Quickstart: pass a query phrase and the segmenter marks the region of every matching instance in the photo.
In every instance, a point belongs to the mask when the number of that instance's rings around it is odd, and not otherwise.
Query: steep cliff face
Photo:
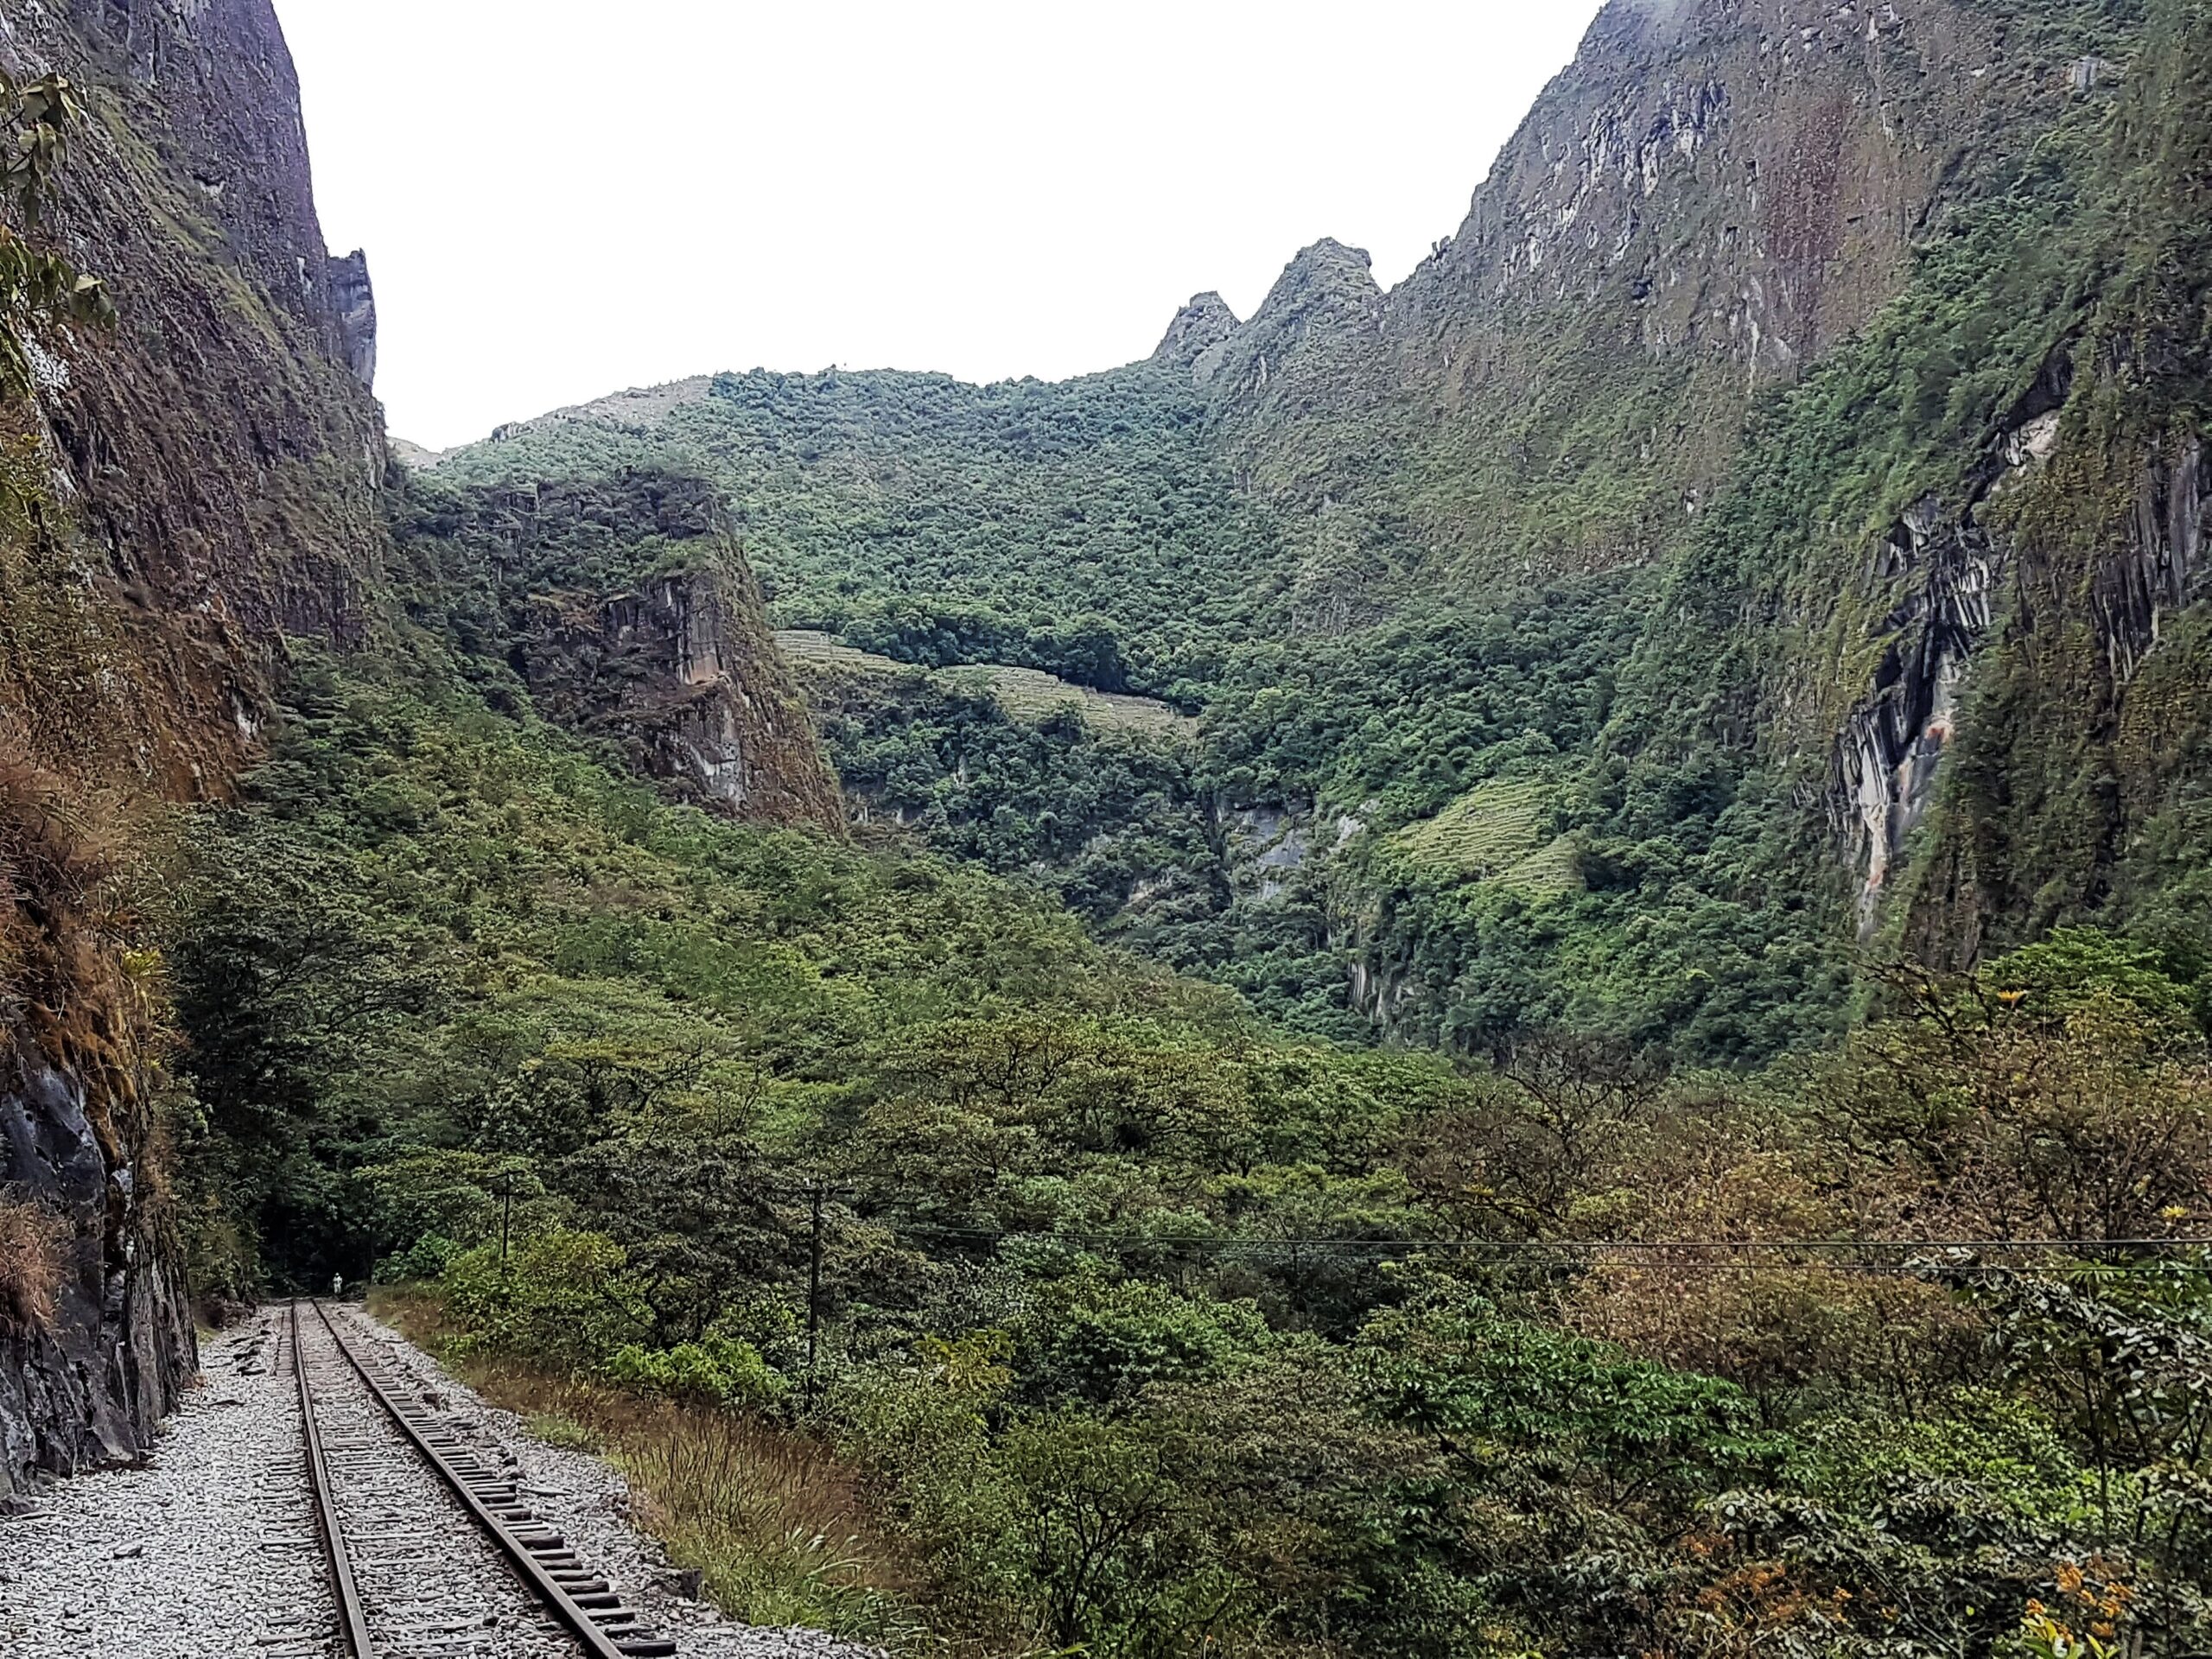
[[[2128,922],[2176,882],[2143,865],[2202,839],[2184,823],[2206,716],[2199,563],[2203,389],[2212,364],[2202,328],[2203,179],[2212,134],[2201,73],[2204,26],[2192,6],[2165,3],[2057,37],[2094,55],[2044,59],[2038,85],[2059,89],[2035,146],[1992,185],[1961,200],[1948,233],[1929,238],[1904,290],[1777,403],[1740,467],[1729,523],[1692,562],[1681,592],[1707,619],[1707,645],[1751,665],[1748,708],[1766,755],[1783,766],[1827,766],[1828,816],[1856,889],[1862,936],[1893,920],[1916,952],[1955,965],[2070,918]]]
[[[106,278],[121,320],[112,333],[52,327],[28,342],[38,376],[35,398],[5,413],[7,510],[0,515],[0,766],[13,779],[0,810],[0,1193],[45,1240],[54,1294],[0,1321],[0,1494],[34,1476],[137,1454],[190,1367],[193,1348],[159,1156],[160,989],[136,938],[123,876],[86,878],[108,802],[217,797],[251,753],[288,632],[354,644],[372,631],[369,596],[381,564],[381,420],[365,383],[373,364],[373,306],[362,260],[331,261],[315,219],[293,72],[268,0],[77,0],[0,16],[0,62],[18,79],[57,71],[79,85],[92,118],[73,138],[50,229],[79,266]]]
[[[248,748],[283,632],[356,641],[370,626],[363,581],[378,569],[382,442],[376,405],[352,372],[373,361],[365,267],[327,257],[314,212],[295,82],[273,13],[263,0],[180,8],[145,3],[24,12],[5,46],[22,69],[60,68],[85,85],[93,118],[64,172],[59,230],[81,264],[109,280],[122,321],[111,335],[86,332],[46,340],[41,401],[26,435],[37,458],[23,468],[44,504],[8,556],[9,647],[0,693],[37,750],[106,780],[127,774],[173,796],[216,791]]]
[[[109,830],[54,776],[0,747],[0,1503],[11,1503],[36,1477],[138,1455],[190,1371],[194,1347],[160,1141],[162,1026],[143,961],[126,950],[131,895]]]
[[[1996,528],[2012,551],[2013,601],[1974,677],[1974,702],[1910,925],[1961,952],[2007,941],[2085,910],[2115,915],[2180,959],[2202,959],[2212,827],[2204,806],[2212,766],[2212,575],[2205,567],[2212,485],[2206,461],[2212,411],[2212,15],[2198,3],[2154,7],[2151,29],[2116,99],[2099,183],[2108,215],[2100,251],[2103,280],[2069,349],[2080,366],[2063,406],[2032,433],[2052,454],[2034,482],[2002,505]]]
[[[114,1075],[87,1077],[67,1052],[58,1065],[20,1027],[7,1034],[0,1066],[0,1161],[10,1204],[61,1221],[41,1239],[54,1291],[39,1308],[0,1313],[0,1508],[42,1475],[137,1459],[151,1446],[154,1428],[173,1407],[194,1361],[194,1332],[171,1222],[147,1160],[143,1071],[129,1077],[134,1091],[118,1099]]]
[[[1399,561],[1480,575],[1538,575],[1649,561],[1681,544],[1732,461],[1744,412],[1757,392],[1791,379],[1899,289],[1911,247],[2065,96],[2055,44],[2012,37],[2002,9],[1956,0],[1863,6],[1805,5],[1801,0],[1617,0],[1599,16],[1573,66],[1545,92],[1475,195],[1465,224],[1404,283],[1384,295],[1348,251],[1324,242],[1295,259],[1259,312],[1214,354],[1194,361],[1224,432],[1257,484],[1297,510],[1348,505],[1394,528]]]
[[[1834,735],[1815,728],[1808,745],[1829,744],[1831,825],[1857,880],[1859,931],[1868,936],[1880,921],[1894,867],[1935,801],[1942,766],[1960,730],[1961,696],[1974,655],[1989,638],[2005,604],[2013,562],[2008,540],[1991,527],[2009,499],[2036,486],[2057,444],[2060,413],[2072,378],[2071,361],[2063,350],[2052,355],[1960,480],[1953,502],[1935,493],[1921,496],[1878,536],[1866,537],[1865,565],[1838,611],[1857,611],[1863,640],[1857,655],[1878,649],[1878,661]],[[1828,664],[1834,687],[1847,693],[1855,684],[1847,665]]]
[[[2071,432],[2085,453],[2053,458],[2047,477],[2011,506],[1996,530],[2001,620],[1966,677],[1952,766],[1936,785],[1916,792],[1933,807],[1923,868],[1897,897],[1908,942],[1919,955],[1951,965],[1967,964],[2059,923],[2092,915],[2126,919],[2188,961],[2201,950],[2206,783],[2212,771],[2212,589],[2203,550],[2212,531],[2212,480],[2201,422],[2190,420],[2127,440],[2084,426]]]
[[[1433,376],[1446,403],[1465,409],[1489,382],[1514,333],[1544,316],[1599,308],[1606,333],[1656,355],[1725,359],[1748,385],[1782,376],[1833,346],[1896,290],[1911,238],[1941,211],[1943,185],[1960,179],[2052,89],[2037,86],[2038,65],[2005,44],[1999,10],[1967,3],[1814,6],[1790,0],[1722,4],[1685,0],[1628,0],[1600,13],[1570,71],[1545,92],[1475,197],[1465,225],[1393,297],[1393,336],[1414,375]]]
[[[745,821],[842,830],[842,804],[801,697],[769,631],[758,588],[715,492],[700,479],[655,471],[628,471],[608,478],[511,482],[447,490],[427,480],[415,486],[420,506],[406,544],[436,575],[413,584],[417,609],[433,590],[449,593],[445,618],[464,652],[510,668],[540,714],[572,731],[618,743],[632,770],[658,780],[671,796]]]
[[[660,780],[672,796],[746,821],[836,829],[842,822],[842,807],[803,707],[767,633],[757,593],[732,543],[714,547],[702,568],[650,577],[632,592],[603,599],[581,616],[541,607],[546,627],[521,646],[524,674],[541,709],[561,724],[622,744],[632,769]]]
[[[2164,682],[2195,657],[2197,430],[2183,417],[2126,432],[2084,411],[2144,400],[2140,298],[2119,303],[2130,244],[2152,219],[2191,224],[2204,117],[2187,105],[2191,9],[1937,0],[1864,6],[1615,0],[1498,160],[1460,230],[1394,291],[1378,290],[1357,253],[1325,242],[1299,255],[1251,321],[1231,327],[1204,305],[1180,316],[1155,359],[1189,372],[1243,480],[1287,513],[1303,588],[1360,601],[1297,605],[1300,630],[1325,635],[1426,595],[1455,600],[1502,577],[1542,581],[1615,565],[1649,569],[1663,620],[1623,679],[1635,709],[1609,741],[1626,753],[1717,745],[1770,772],[1776,823],[1816,801],[1864,940],[1908,912],[1916,949],[1970,961],[1989,929],[2011,938],[2171,882],[2140,871],[2145,838],[2172,845],[2183,761],[2148,762],[2126,734],[2153,719],[2190,731],[2197,706]],[[2163,372],[2200,385],[2184,320],[2202,309],[2195,289],[2161,301]],[[1376,899],[1357,883],[1339,894],[1347,938]],[[1379,958],[1354,963],[1361,984],[1395,971]]]

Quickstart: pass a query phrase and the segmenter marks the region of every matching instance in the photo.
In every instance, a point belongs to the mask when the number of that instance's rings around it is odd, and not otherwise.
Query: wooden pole
[[[810,1396],[814,1391],[820,1313],[820,1290],[823,1233],[824,1189],[818,1182],[811,1192],[811,1211],[807,1336],[807,1385]]]

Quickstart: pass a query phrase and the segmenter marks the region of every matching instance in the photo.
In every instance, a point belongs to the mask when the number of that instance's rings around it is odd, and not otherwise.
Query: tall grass
[[[899,1564],[873,1529],[850,1478],[822,1448],[726,1412],[625,1404],[609,1414],[617,1420],[608,1441],[612,1459],[631,1480],[645,1519],[683,1564],[701,1567],[710,1599],[752,1623],[768,1625],[800,1624],[906,1649],[921,1644],[927,1632],[900,1592],[909,1588]]]
[[[856,1476],[815,1442],[732,1412],[641,1399],[522,1362],[469,1352],[454,1343],[434,1297],[379,1290],[374,1310],[438,1356],[489,1402],[520,1414],[539,1439],[602,1455],[630,1481],[635,1518],[665,1545],[672,1563],[701,1573],[706,1596],[731,1617],[763,1626],[800,1625],[908,1654],[939,1649],[918,1607],[919,1579],[898,1544],[874,1525]]]
[[[52,1327],[63,1279],[67,1226],[61,1218],[35,1205],[0,1198],[0,1332],[20,1335]]]

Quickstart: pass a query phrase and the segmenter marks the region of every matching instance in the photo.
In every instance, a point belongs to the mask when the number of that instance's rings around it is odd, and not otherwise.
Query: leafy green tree
[[[168,957],[177,1010],[192,1038],[182,1064],[201,1109],[189,1165],[206,1199],[251,1231],[270,1267],[297,1282],[318,1282],[334,1270],[359,1277],[370,1264],[341,1179],[352,1146],[374,1136],[404,1099],[422,1057],[418,1024],[440,1004],[448,986],[435,943],[393,916],[342,850],[240,816],[213,815],[196,826]]]
[[[1156,1384],[1205,1381],[1255,1359],[1268,1346],[1268,1330],[1255,1306],[1183,1296],[1165,1287],[1136,1280],[1116,1281],[1095,1268],[1035,1288],[1035,1309],[1014,1328],[1023,1348],[1023,1369],[1035,1398],[1049,1402],[1072,1400],[1101,1406],[1127,1404]]]
[[[1014,1533],[1026,1551],[1028,1578],[1040,1599],[1042,1632],[1059,1647],[1122,1644],[1114,1640],[1128,1624],[1141,1620],[1164,1569],[1171,1573],[1174,1538],[1190,1502],[1160,1445],[1146,1435],[1072,1408],[1023,1423],[1008,1436],[1002,1452],[1014,1494]]]

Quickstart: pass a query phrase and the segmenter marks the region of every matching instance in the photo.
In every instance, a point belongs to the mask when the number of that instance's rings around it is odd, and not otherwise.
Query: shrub
[[[1024,1356],[1044,1399],[1079,1398],[1099,1403],[1128,1401],[1154,1383],[1193,1381],[1214,1376],[1267,1346],[1268,1328],[1254,1305],[1183,1295],[1166,1287],[1134,1279],[1116,1283],[1088,1271],[1043,1294],[1022,1332]]]
[[[766,1408],[779,1402],[790,1390],[787,1379],[768,1364],[758,1349],[741,1339],[709,1336],[697,1342],[685,1342],[668,1350],[655,1351],[636,1344],[626,1344],[615,1352],[603,1367],[606,1376],[618,1384],[683,1402],[728,1407]]]
[[[505,1261],[498,1244],[483,1245],[453,1256],[441,1275],[453,1312],[477,1341],[492,1349],[588,1367],[596,1366],[641,1334],[645,1315],[625,1275],[628,1258],[620,1245],[600,1234],[556,1230],[516,1241]]]
[[[378,1261],[373,1275],[377,1282],[386,1284],[435,1281],[463,1251],[463,1246],[451,1239],[431,1233],[421,1236],[403,1250],[387,1255]]]

